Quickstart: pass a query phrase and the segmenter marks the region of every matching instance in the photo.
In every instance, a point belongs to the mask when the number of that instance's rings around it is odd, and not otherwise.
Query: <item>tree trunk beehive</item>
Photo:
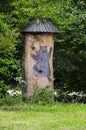
[[[25,39],[25,51],[23,65],[23,75],[24,79],[26,82],[26,94],[29,95],[33,94],[36,89],[45,88],[43,87],[49,86],[53,91],[53,52],[54,48],[53,33],[58,32],[58,30],[52,25],[51,27],[51,23],[45,23],[43,22],[39,19],[36,20],[37,23],[33,23],[28,27],[26,27],[23,31]]]

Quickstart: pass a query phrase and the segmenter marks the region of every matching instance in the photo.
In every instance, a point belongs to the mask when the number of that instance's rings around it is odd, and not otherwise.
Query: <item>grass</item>
[[[4,106],[0,107],[0,130],[86,130],[86,105],[84,104],[66,104],[56,103],[58,104],[42,106],[38,105],[28,105],[24,104],[22,105],[8,106]]]

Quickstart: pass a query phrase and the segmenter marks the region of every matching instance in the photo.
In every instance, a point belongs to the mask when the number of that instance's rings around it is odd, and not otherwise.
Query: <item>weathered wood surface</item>
[[[53,51],[54,47],[53,34],[26,34],[25,37],[25,56],[24,60],[25,59],[23,64],[24,76],[24,80],[26,81],[27,85],[26,90],[26,94],[29,95],[33,94],[34,90],[38,88],[42,88],[46,86],[50,86],[53,90]],[[34,45],[34,48],[31,47]]]

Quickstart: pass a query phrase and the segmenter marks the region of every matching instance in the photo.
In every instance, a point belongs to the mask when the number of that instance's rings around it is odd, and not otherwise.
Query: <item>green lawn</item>
[[[82,104],[66,104],[56,103],[58,104],[42,106],[38,105],[25,105],[7,106],[0,107],[0,130],[86,130],[86,105]]]

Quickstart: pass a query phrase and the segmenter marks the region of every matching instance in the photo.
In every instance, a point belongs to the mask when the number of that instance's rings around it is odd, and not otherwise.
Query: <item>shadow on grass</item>
[[[11,111],[9,112],[16,111],[28,112],[32,111],[34,112],[45,111],[54,111],[52,108],[54,107],[52,106],[56,104],[53,104],[42,105],[32,104],[17,104],[19,105],[6,106],[2,106],[1,105],[0,110],[5,111]]]
[[[9,111],[21,111],[22,110],[22,106],[2,106],[0,109],[0,110]]]
[[[5,106],[5,105],[0,107],[0,111],[5,111],[10,112],[15,111],[28,112],[32,112],[30,111],[35,112],[60,112],[58,111],[63,112],[69,111],[69,112],[73,111],[71,112],[76,111],[80,109],[80,110],[84,109],[83,110],[86,108],[86,104],[74,103],[56,103],[44,105],[31,104],[27,104],[23,103],[22,104],[18,104],[10,106]]]

